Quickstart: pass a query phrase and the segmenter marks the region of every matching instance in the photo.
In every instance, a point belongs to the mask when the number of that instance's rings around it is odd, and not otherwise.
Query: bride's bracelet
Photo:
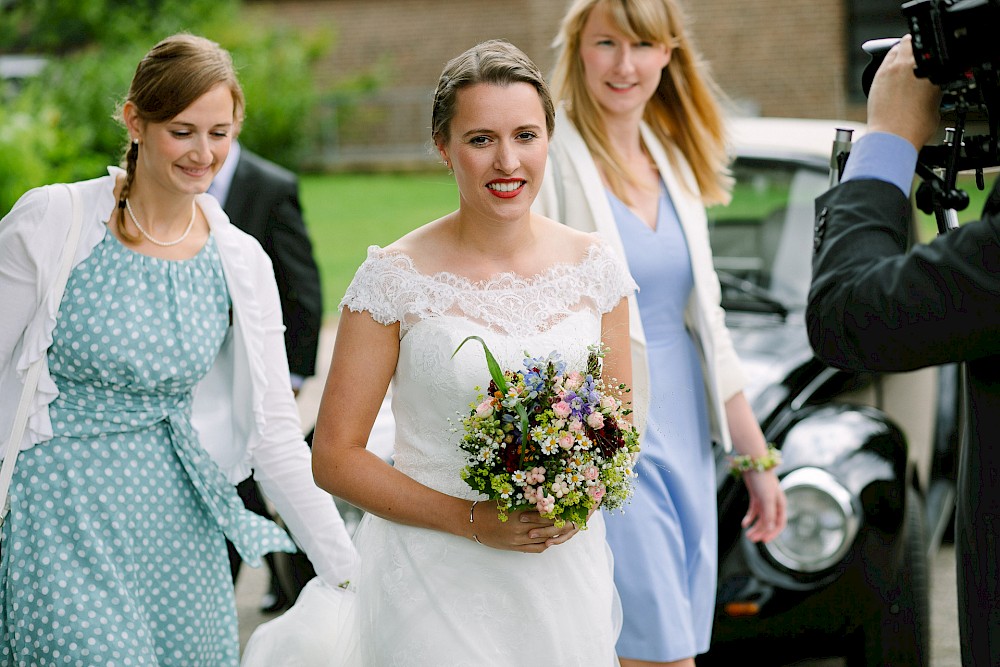
[[[475,499],[470,506],[469,521],[470,524],[474,524],[474,512],[475,508],[479,501]],[[473,540],[479,544],[482,544],[475,533],[472,536]]]
[[[782,461],[781,453],[774,445],[769,443],[766,453],[758,457],[754,457],[750,455],[739,455],[730,457],[730,466],[731,472],[735,477],[745,472],[763,472],[768,471],[780,465]]]

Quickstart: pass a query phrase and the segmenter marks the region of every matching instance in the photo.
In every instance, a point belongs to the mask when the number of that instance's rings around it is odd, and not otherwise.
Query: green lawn
[[[457,193],[453,178],[442,170],[438,172],[399,174],[362,174],[306,175],[301,179],[301,196],[307,222],[312,238],[323,281],[325,315],[336,316],[338,304],[357,268],[364,259],[368,245],[385,246],[416,227],[441,216],[457,208]],[[959,215],[963,222],[978,218],[986,194],[976,190],[970,179],[961,184],[969,193],[973,203]],[[921,237],[925,242],[937,233],[932,216],[920,216]],[[730,208],[719,217],[746,216],[760,211],[735,211]]]
[[[337,307],[357,268],[364,261],[368,245],[385,246],[411,230],[457,208],[457,193],[453,178],[442,169],[441,173],[305,175],[301,180],[301,194],[303,207],[323,281],[324,311],[327,317],[336,315]]]

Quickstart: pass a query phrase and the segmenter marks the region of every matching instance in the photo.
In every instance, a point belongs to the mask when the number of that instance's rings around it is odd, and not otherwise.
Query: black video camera
[[[902,5],[901,10],[909,27],[916,64],[915,75],[928,79],[943,90],[942,111],[947,112],[959,107],[969,111],[982,111],[991,117],[1000,115],[1000,40],[1000,0],[912,0]],[[899,39],[890,38],[868,41],[861,47],[873,58],[862,74],[862,88],[867,97],[875,73],[889,50]]]
[[[1000,29],[1000,0],[913,0],[902,5],[902,12],[908,22],[916,63],[916,74],[941,87],[945,97],[943,105],[966,102],[971,107],[986,108],[987,112],[996,111],[1000,62],[1000,45],[997,34]]]
[[[998,142],[1000,116],[1000,0],[911,0],[902,5],[901,10],[909,27],[916,64],[915,75],[927,79],[942,89],[941,113],[944,117],[955,121],[944,144],[924,147],[921,151],[917,170],[924,183],[918,191],[917,203],[924,212],[939,212],[941,208],[960,210],[968,205],[968,195],[954,187],[958,171],[976,171],[978,187],[983,188],[983,169],[1000,165]],[[876,71],[898,38],[867,41],[862,48],[873,58],[862,75],[862,87],[867,97]],[[988,134],[976,136],[965,135],[966,118],[970,113],[987,122]]]

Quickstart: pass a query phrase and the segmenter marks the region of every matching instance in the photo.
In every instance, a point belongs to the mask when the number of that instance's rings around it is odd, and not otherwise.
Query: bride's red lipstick
[[[526,184],[525,179],[512,178],[514,179],[495,179],[486,184],[486,188],[490,193],[499,198],[512,198],[520,194]]]

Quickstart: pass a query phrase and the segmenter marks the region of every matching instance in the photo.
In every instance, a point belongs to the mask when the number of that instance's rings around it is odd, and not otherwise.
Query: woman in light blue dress
[[[0,428],[5,442],[25,382],[22,371],[38,358],[44,362],[22,442],[9,493],[10,510],[0,534],[0,667],[75,665],[234,667],[239,663],[238,624],[225,540],[228,536],[248,563],[259,565],[263,553],[296,548],[280,527],[244,509],[233,485],[253,468],[325,582],[335,585],[350,576],[356,555],[331,498],[314,485],[288,379],[277,291],[268,259],[256,241],[231,225],[214,198],[204,194],[238,130],[243,100],[228,54],[213,43],[187,34],[164,39],[141,62],[121,114],[131,139],[124,169],[110,168],[108,176],[67,186],[47,186],[27,192],[0,223],[0,290],[5,308],[0,329]],[[82,231],[64,294],[52,291],[51,268],[60,266],[73,213],[81,217]]]
[[[726,328],[709,244],[705,205],[729,201],[723,124],[710,79],[699,70],[698,57],[684,33],[683,17],[674,0],[576,0],[565,15],[557,41],[559,51],[553,86],[562,105],[536,210],[575,228],[602,233],[626,260],[640,290],[629,302],[634,405],[642,436],[635,495],[623,513],[606,517],[624,619],[617,650],[623,667],[654,664],[693,667],[695,655],[708,651],[714,610],[717,562],[716,487],[712,440],[763,468],[743,475],[751,500],[743,522],[748,540],[770,540],[785,526],[785,501],[773,469],[774,461],[742,390],[746,380]]]
[[[684,311],[694,283],[685,238],[665,187],[661,186],[655,230],[645,223],[609,190],[608,195],[629,267],[639,287],[637,299],[647,343],[646,351],[650,378],[649,410],[644,428],[634,496],[624,516],[608,519],[608,539],[615,556],[616,584],[632,615],[641,619],[670,619],[669,632],[659,631],[654,624],[627,622],[618,641],[623,655],[656,655],[664,644],[677,647],[677,655],[694,654],[709,642],[714,604],[717,563],[717,520],[715,502],[705,502],[706,493],[715,494],[715,467],[710,442],[703,374],[697,349],[684,324]],[[646,573],[642,578],[631,574],[637,570]]]

